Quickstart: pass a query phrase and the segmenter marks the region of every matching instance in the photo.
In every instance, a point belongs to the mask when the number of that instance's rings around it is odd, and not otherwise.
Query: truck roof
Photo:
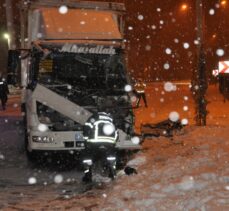
[[[33,9],[43,7],[59,7],[63,5],[64,5],[70,8],[87,9],[106,10],[118,12],[124,12],[126,11],[125,4],[121,3],[112,2],[108,2],[90,1],[85,1],[67,0],[37,0],[32,2],[31,2],[28,4],[22,4],[22,7],[25,8],[31,8]]]
[[[81,46],[84,45],[91,46],[95,45],[106,46],[112,46],[116,48],[120,48],[124,49],[125,45],[123,42],[110,41],[96,40],[98,41],[92,40],[40,40],[33,42],[34,47],[35,46],[39,46],[38,48],[42,48],[41,46],[49,46],[56,45],[63,46],[64,44],[81,45]]]

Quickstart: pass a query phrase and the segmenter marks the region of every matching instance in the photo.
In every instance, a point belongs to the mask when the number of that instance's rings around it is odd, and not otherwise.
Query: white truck
[[[24,112],[25,136],[26,149],[29,157],[38,152],[56,152],[63,151],[77,153],[85,148],[84,126],[92,116],[100,112],[104,112],[112,117],[116,135],[119,134],[115,144],[116,150],[126,150],[139,149],[140,145],[131,140],[134,136],[134,116],[129,93],[125,91],[125,86],[129,83],[125,63],[125,50],[123,34],[124,25],[123,16],[125,9],[124,5],[120,3],[115,3],[76,1],[67,0],[63,1],[52,0],[22,3],[21,14],[21,40],[20,59],[21,79],[23,87],[22,111]],[[111,134],[104,134],[99,127],[93,131],[93,139],[103,136],[103,140],[108,140]]]

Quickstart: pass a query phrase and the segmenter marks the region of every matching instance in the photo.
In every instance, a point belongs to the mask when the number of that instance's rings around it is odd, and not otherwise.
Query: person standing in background
[[[2,110],[5,110],[6,109],[6,105],[8,98],[9,90],[6,82],[4,78],[2,78],[1,74],[0,77],[0,97],[2,106]]]
[[[135,84],[134,88],[134,92],[137,97],[137,100],[136,107],[139,107],[140,101],[142,97],[143,100],[146,108],[147,107],[148,107],[146,98],[145,93],[146,84],[141,80],[143,79],[141,79]]]

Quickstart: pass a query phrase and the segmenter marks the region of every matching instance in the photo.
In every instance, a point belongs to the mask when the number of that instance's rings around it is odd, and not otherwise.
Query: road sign
[[[214,69],[212,72],[212,75],[216,77],[217,75],[218,77],[219,71],[218,69]]]
[[[220,61],[219,64],[219,73],[223,74],[224,73],[229,73],[229,61]]]

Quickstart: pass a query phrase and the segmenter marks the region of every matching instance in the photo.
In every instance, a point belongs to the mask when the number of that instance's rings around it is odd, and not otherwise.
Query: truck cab
[[[116,147],[120,149],[134,149],[139,148],[139,144],[133,144],[131,139],[134,135],[134,116],[129,93],[125,91],[125,86],[129,84],[129,80],[125,62],[126,60],[123,32],[124,23],[123,16],[125,9],[123,4],[115,3],[111,3],[79,1],[75,2],[71,1],[38,1],[22,5],[21,15],[24,19],[21,29],[22,49],[20,57],[21,61],[21,78],[24,92],[22,102],[22,109],[25,115],[24,121],[25,125],[26,143],[26,149],[30,154],[36,151],[79,151],[85,148],[85,138],[83,135],[83,127],[90,117],[99,112],[105,112],[111,115],[119,136]]]

